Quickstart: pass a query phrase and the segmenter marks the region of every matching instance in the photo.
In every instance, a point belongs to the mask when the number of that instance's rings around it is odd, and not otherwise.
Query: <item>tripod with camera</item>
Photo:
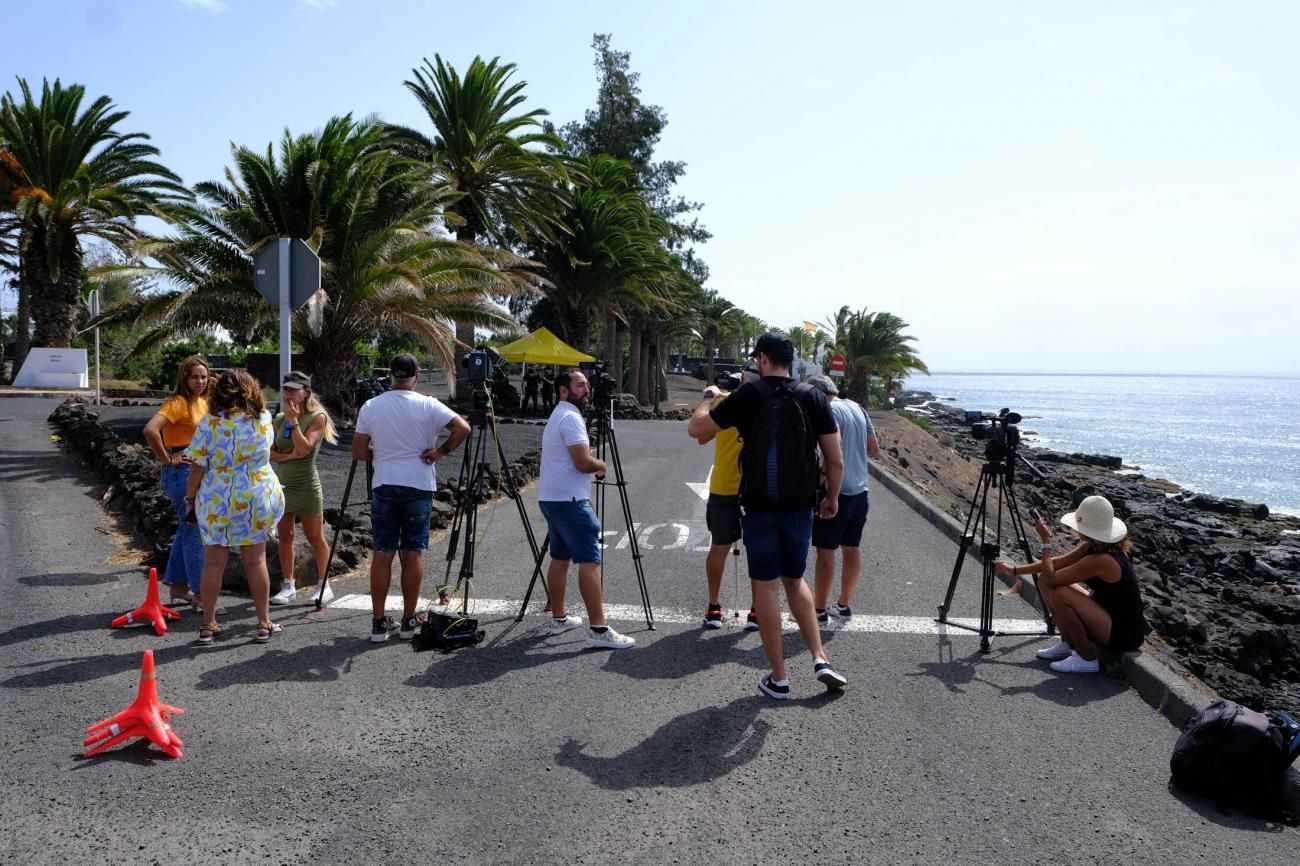
[[[493,467],[485,454],[488,440],[492,441],[497,462],[497,476],[506,493],[515,503],[535,565],[538,569],[545,553],[545,545],[539,546],[517,486],[509,471],[497,431],[490,395],[491,365],[485,352],[479,351],[468,353],[465,360],[470,371],[471,409],[468,418],[472,430],[466,442],[457,486],[456,507],[451,524],[444,581],[438,588],[438,604],[448,606],[453,595],[460,594],[461,603],[457,613],[435,611],[432,603],[426,613],[425,621],[414,644],[416,650],[437,648],[446,651],[480,642],[486,633],[478,627],[478,621],[468,616],[478,539],[478,507],[488,501],[488,483]],[[465,539],[464,550],[455,585],[450,585],[450,576],[462,533]]]
[[[1015,539],[1028,561],[1033,559],[1014,490],[1014,469],[1018,459],[1038,475],[1038,470],[1018,453],[1020,415],[1004,408],[991,422],[974,424],[972,430],[976,437],[989,440],[985,451],[986,459],[977,482],[971,508],[964,526],[957,556],[944,600],[938,608],[937,622],[978,633],[981,638],[979,651],[983,654],[990,652],[992,636],[1055,635],[1055,623],[1044,605],[1044,631],[1016,631],[995,629],[993,625],[993,608],[995,577],[995,562],[1000,554],[1004,509]],[[980,540],[979,553],[982,564],[981,602],[979,624],[974,626],[948,620],[948,614],[966,556],[978,536]],[[988,522],[990,490],[997,488],[995,523],[990,533]]]
[[[639,587],[643,611],[648,629],[655,630],[655,625],[642,562],[642,556],[632,517],[626,482],[614,427],[613,404],[615,381],[604,369],[603,363],[596,363],[589,373],[593,386],[591,408],[586,418],[589,439],[593,444],[597,458],[605,462],[614,475],[613,485],[617,491]],[[607,525],[606,518],[607,489],[611,484],[608,474],[596,478],[593,506],[602,527]],[[549,534],[544,542],[517,618],[522,620],[534,587],[541,576],[541,559],[549,544]]]

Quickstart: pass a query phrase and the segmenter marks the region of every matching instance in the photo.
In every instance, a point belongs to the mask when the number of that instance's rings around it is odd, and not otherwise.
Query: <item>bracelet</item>
[[[185,497],[183,502],[189,503],[191,504],[195,502],[195,498],[193,497]]]
[[[1040,545],[1040,551],[1047,551],[1051,549],[1052,545],[1050,542],[1045,542]]]

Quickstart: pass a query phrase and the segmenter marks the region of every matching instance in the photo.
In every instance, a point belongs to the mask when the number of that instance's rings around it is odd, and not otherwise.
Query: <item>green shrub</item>
[[[900,409],[899,416],[911,422],[925,430],[932,435],[938,436],[938,430],[934,424],[928,419]]]

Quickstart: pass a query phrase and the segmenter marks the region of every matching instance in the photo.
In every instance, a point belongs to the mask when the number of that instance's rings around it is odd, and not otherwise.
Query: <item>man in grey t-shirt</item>
[[[818,622],[826,623],[830,620],[826,608],[834,578],[836,548],[841,551],[842,571],[840,592],[835,609],[837,615],[846,619],[852,616],[851,602],[861,571],[860,544],[868,513],[868,456],[878,453],[879,447],[874,428],[866,411],[854,401],[838,399],[838,387],[828,376],[815,376],[808,382],[825,393],[840,433],[844,467],[837,512],[834,518],[814,520],[812,543],[816,550],[814,599]]]

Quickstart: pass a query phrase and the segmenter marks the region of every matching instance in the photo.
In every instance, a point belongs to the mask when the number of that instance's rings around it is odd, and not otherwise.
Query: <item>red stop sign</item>
[[[838,372],[843,373],[846,368],[846,359],[841,355],[837,354],[832,356],[829,362],[829,369],[834,372]]]

